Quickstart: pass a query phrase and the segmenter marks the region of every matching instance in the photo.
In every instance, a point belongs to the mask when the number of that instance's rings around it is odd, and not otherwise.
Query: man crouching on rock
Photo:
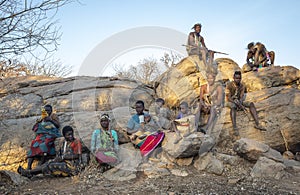
[[[34,175],[40,174],[41,173],[45,174],[49,174],[57,176],[71,176],[76,175],[79,171],[79,167],[80,163],[79,159],[82,152],[82,146],[80,140],[75,138],[74,135],[74,131],[72,127],[70,126],[65,126],[62,131],[64,138],[63,142],[60,144],[60,148],[58,153],[59,155],[52,161],[50,161],[46,163],[31,170],[26,170],[20,166],[17,171],[23,176],[30,178]]]
[[[241,82],[242,77],[241,72],[242,71],[235,71],[234,75],[233,76],[233,81],[232,81],[227,84],[225,94],[226,92],[226,106],[230,108],[230,114],[234,132],[234,135],[237,136],[239,135],[238,129],[236,123],[236,114],[237,110],[241,110],[245,112],[247,112],[246,107],[250,109],[250,112],[252,116],[255,121],[255,128],[260,130],[262,131],[266,131],[266,129],[259,124],[258,118],[257,111],[253,102],[250,102],[244,101],[244,97],[245,87]]]

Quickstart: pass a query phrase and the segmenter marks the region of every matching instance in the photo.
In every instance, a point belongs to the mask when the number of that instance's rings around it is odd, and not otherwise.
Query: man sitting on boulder
[[[24,169],[20,166],[17,171],[23,176],[30,178],[34,175],[40,174],[41,173],[45,174],[49,174],[57,176],[72,176],[78,174],[80,166],[80,157],[82,153],[82,146],[80,140],[75,138],[74,135],[74,131],[72,127],[70,126],[65,126],[62,131],[64,138],[63,142],[60,145],[57,157],[53,160],[46,163],[31,170],[26,170]]]
[[[257,42],[255,45],[254,42],[250,42],[247,47],[248,49],[246,61],[248,66],[254,71],[261,66],[262,67],[266,67],[270,65],[268,64],[272,65],[274,64],[275,54],[275,52],[273,51],[268,52],[264,44]]]
[[[253,102],[250,102],[244,101],[245,86],[241,83],[242,75],[241,76],[241,71],[235,71],[235,72],[232,79],[235,79],[227,84],[225,92],[226,96],[226,106],[230,108],[230,114],[233,127],[234,133],[237,137],[239,135],[238,130],[236,123],[236,114],[237,110],[241,110],[246,111],[246,107],[250,109],[250,112],[252,116],[255,121],[255,128],[261,130],[261,131],[265,131],[266,129],[259,124],[259,122],[258,118],[257,111]]]
[[[223,88],[221,83],[217,82],[215,82],[216,76],[216,72],[211,71],[207,73],[207,79],[208,83],[201,86],[200,89],[200,101],[198,111],[196,114],[196,127],[200,126],[199,125],[200,118],[202,113],[205,114],[209,114],[209,117],[205,128],[200,130],[202,133],[211,132],[213,128],[216,121],[216,117],[220,114],[222,108],[223,96]]]
[[[166,130],[170,129],[171,127],[171,112],[168,108],[164,106],[165,104],[165,100],[161,98],[157,98],[155,101],[155,104],[152,104],[149,109],[149,111],[154,120],[157,122],[160,127]]]
[[[135,146],[139,147],[142,155],[146,156],[152,152],[162,141],[164,137],[164,133],[160,131],[159,132],[159,127],[149,114],[149,113],[144,112],[144,102],[140,100],[138,100],[135,105],[136,113],[136,114],[132,116],[127,125],[127,132],[130,136],[132,142]]]
[[[203,36],[200,35],[202,26],[199,22],[192,27],[193,30],[194,28],[194,32],[190,32],[188,37],[187,46],[187,51],[189,56],[192,55],[198,55],[201,61],[202,59],[205,64],[206,64],[207,60],[208,50],[205,44]]]

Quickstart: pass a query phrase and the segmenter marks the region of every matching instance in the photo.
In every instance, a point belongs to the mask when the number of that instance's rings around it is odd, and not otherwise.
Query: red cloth
[[[95,153],[96,160],[97,160],[99,164],[103,164],[104,163],[109,164],[113,164],[117,162],[118,160],[118,159],[112,156],[108,156],[104,154],[106,153],[99,151]]]
[[[82,145],[79,139],[75,139],[70,145],[70,147],[71,147],[74,154],[81,154],[82,150]]]
[[[147,137],[145,141],[143,143],[140,148],[140,153],[141,151],[142,156],[146,156],[152,152],[162,141],[164,137],[164,133],[162,132],[159,132],[152,134],[148,136]]]

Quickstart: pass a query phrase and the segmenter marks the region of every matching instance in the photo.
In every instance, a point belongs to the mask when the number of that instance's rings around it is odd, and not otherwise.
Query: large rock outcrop
[[[300,151],[300,90],[299,86],[300,72],[297,68],[290,66],[274,66],[276,67],[262,68],[257,72],[249,72],[242,74],[242,81],[246,86],[248,91],[246,100],[254,102],[258,112],[260,122],[268,129],[265,133],[254,128],[254,122],[249,112],[248,116],[242,112],[238,112],[237,117],[237,122],[240,133],[240,137],[247,138],[262,142],[282,152],[286,150],[284,140],[287,140],[288,149],[294,151]],[[166,98],[170,106],[178,105],[178,102],[187,101],[192,107],[199,96],[198,77],[201,84],[205,83],[207,68],[196,56],[191,56],[181,61],[177,66],[169,70],[160,77],[156,82],[156,92],[158,96]],[[230,140],[233,132],[228,108],[224,108],[222,114],[217,123],[214,129],[214,137],[219,143],[223,141]],[[229,59],[222,58],[215,60],[218,64],[218,71],[217,80],[225,82],[232,79],[234,71],[241,70],[237,64]]]
[[[182,60],[177,66],[170,69],[156,80],[153,87],[128,79],[85,77],[57,78],[37,77],[24,77],[10,78],[0,81],[0,143],[1,147],[0,154],[0,169],[16,170],[17,166],[25,164],[26,151],[33,136],[31,128],[35,121],[39,117],[41,105],[52,104],[63,126],[70,125],[74,127],[77,134],[89,148],[92,131],[99,127],[99,115],[104,112],[109,113],[112,119],[111,127],[118,130],[121,144],[128,141],[124,129],[131,115],[135,112],[132,108],[136,100],[144,100],[147,109],[153,102],[155,97],[161,97],[165,99],[168,107],[178,106],[178,102],[185,101],[194,106],[199,94],[198,79],[201,85],[206,83],[206,72],[211,67],[205,67],[203,63],[193,55]],[[254,102],[257,108],[260,121],[267,129],[266,133],[255,129],[253,120],[249,120],[245,113],[238,111],[237,122],[241,137],[261,142],[281,152],[285,151],[285,139],[290,151],[294,152],[300,150],[300,110],[299,69],[289,66],[261,69],[257,72],[249,72],[242,75],[244,82],[248,89],[247,100]],[[207,169],[213,165],[206,164],[212,157],[219,160],[227,157],[210,154],[208,150],[203,152],[203,158],[194,156],[199,155],[204,136],[200,133],[195,133],[181,140],[178,145],[174,145],[175,133],[167,133],[163,147],[162,160],[165,156],[166,169],[176,165],[190,165],[197,162],[196,168],[200,170]],[[231,122],[228,108],[224,108],[217,122],[213,131],[208,133],[214,138],[220,150],[230,147],[233,139]],[[240,69],[238,65],[230,59],[223,58],[217,59],[219,71],[217,78],[221,83],[232,79],[233,72]],[[111,171],[122,170],[118,175],[130,178],[136,176],[132,172],[124,169],[115,169]],[[211,171],[221,175],[223,171],[223,164],[216,161],[213,167],[218,167],[217,171]],[[156,176],[156,173],[162,171],[167,174],[165,170],[160,169],[154,170],[144,167],[150,174]]]
[[[185,58],[174,67],[172,67],[167,71],[160,76],[155,82],[155,90],[158,97],[162,97],[166,100],[166,104],[167,104],[171,107],[176,106],[183,101],[187,101],[190,105],[194,103],[200,95],[199,84],[202,85],[208,82],[206,80],[206,75],[207,71],[211,70],[211,67],[206,67],[202,60],[201,62],[198,56],[190,56]],[[241,70],[239,66],[233,60],[226,58],[215,59],[219,68],[219,72],[217,76],[217,80],[224,80],[224,81],[232,79],[233,72],[237,70]]]

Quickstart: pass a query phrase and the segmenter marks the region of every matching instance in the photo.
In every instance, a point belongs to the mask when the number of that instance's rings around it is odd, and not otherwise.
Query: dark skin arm
[[[201,35],[201,40],[200,41],[203,47],[207,49],[206,45],[205,44],[204,39]]]
[[[194,34],[192,31],[189,35],[188,40],[188,45],[192,46],[197,47],[197,46],[194,41]]]
[[[53,123],[57,129],[58,127],[59,129],[60,125],[59,122],[57,120],[53,120],[50,116],[47,116],[44,120],[44,121]]]
[[[252,51],[248,51],[246,61],[249,66],[251,67],[254,65],[250,62],[250,58],[251,60],[254,56],[254,53]]]
[[[207,84],[203,85],[200,87],[200,110],[202,106],[202,108],[203,108],[206,113],[210,108],[210,106],[206,105],[203,100],[204,100],[203,94],[206,94],[207,92]]]
[[[229,94],[231,93],[226,93],[226,99],[229,103],[230,102],[234,103],[234,101],[231,95]]]
[[[206,85],[202,85],[200,88],[200,103],[203,104],[203,94],[207,93],[206,92],[205,88],[206,90]]]
[[[255,46],[255,65],[258,65],[265,61],[267,58],[266,53],[266,49],[264,45],[260,43],[257,43]],[[262,58],[261,59],[261,60],[258,59]]]
[[[138,131],[134,130],[133,130],[127,127],[126,130],[127,130],[127,134],[130,135]]]
[[[217,99],[216,106],[220,106],[222,104],[223,94],[223,90],[221,86],[218,86],[217,89]]]

